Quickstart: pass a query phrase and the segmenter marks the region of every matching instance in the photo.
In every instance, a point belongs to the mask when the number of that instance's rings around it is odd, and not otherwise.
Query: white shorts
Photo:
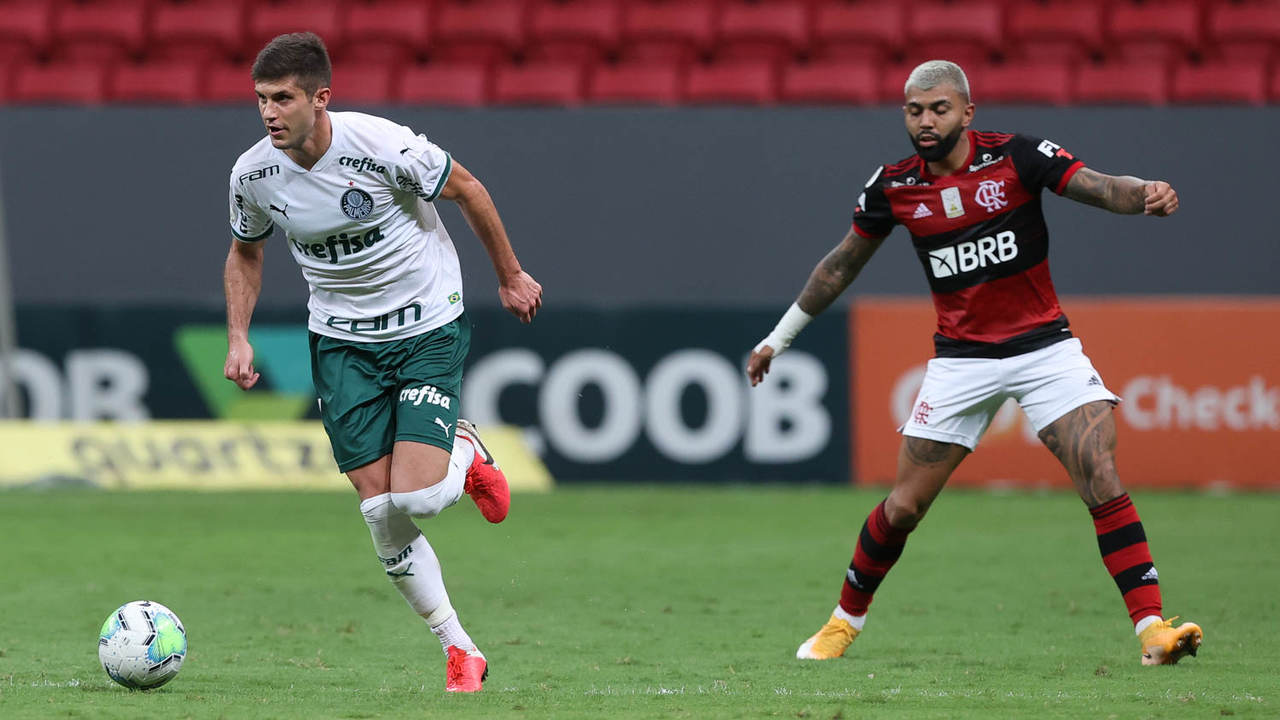
[[[1081,346],[1079,339],[1071,338],[1037,350],[1008,358],[935,358],[928,361],[922,386],[906,422],[899,430],[905,435],[961,445],[973,450],[1006,398],[1015,398],[1037,432],[1072,410],[1093,401],[1119,402],[1120,398],[1106,388]]]

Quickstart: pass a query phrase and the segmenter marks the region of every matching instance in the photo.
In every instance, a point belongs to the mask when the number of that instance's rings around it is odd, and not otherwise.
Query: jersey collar
[[[969,151],[966,159],[960,168],[955,172],[950,175],[944,176],[939,176],[935,175],[929,171],[927,162],[920,158],[921,166],[921,175],[923,180],[934,182],[940,179],[959,176],[968,173],[976,154],[976,144],[973,130],[967,130],[965,131],[969,144]]]
[[[331,139],[330,146],[309,171],[297,163],[281,149],[272,147],[274,151],[280,156],[287,167],[296,172],[302,173],[315,172],[320,170],[332,160],[339,152],[339,145],[345,138],[345,129],[342,122],[338,117],[336,112],[327,112],[331,126]]]

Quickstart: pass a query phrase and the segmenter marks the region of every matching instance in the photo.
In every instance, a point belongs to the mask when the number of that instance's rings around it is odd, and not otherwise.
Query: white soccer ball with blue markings
[[[173,611],[158,603],[147,601],[135,601],[123,605],[109,616],[102,626],[99,643],[99,658],[107,674],[116,682],[130,689],[153,689],[165,684],[177,675],[183,664],[187,650],[187,637],[183,624]]]

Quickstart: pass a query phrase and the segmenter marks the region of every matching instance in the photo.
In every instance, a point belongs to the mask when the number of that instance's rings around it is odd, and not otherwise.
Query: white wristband
[[[793,303],[784,314],[771,333],[762,340],[752,351],[758,353],[763,347],[768,346],[772,348],[774,357],[778,356],[789,347],[794,339],[807,324],[812,321],[813,317],[801,309],[797,303]]]

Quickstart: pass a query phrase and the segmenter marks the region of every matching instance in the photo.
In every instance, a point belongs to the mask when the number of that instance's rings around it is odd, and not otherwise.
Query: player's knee
[[[931,500],[904,494],[892,493],[885,501],[885,514],[892,527],[904,530],[914,529],[919,523],[927,512],[931,504]]]
[[[409,492],[391,492],[391,500],[396,508],[413,518],[422,519],[434,517],[455,502],[457,498],[451,498],[444,492],[442,487],[443,483],[438,483],[429,487]]]

